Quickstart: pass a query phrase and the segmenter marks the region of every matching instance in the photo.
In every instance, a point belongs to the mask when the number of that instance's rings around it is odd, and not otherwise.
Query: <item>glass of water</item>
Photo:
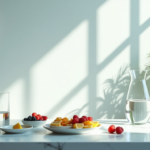
[[[10,93],[8,92],[0,92],[0,126],[9,125],[10,121],[10,102],[9,101],[10,97]]]

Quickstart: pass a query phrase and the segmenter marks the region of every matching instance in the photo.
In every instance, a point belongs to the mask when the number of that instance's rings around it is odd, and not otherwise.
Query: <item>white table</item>
[[[23,134],[5,134],[4,132],[0,131],[0,150],[3,148],[3,150],[6,148],[9,149],[19,149],[19,146],[22,150],[27,149],[33,149],[35,148],[36,150],[43,149],[73,150],[82,149],[90,150],[101,149],[123,150],[129,148],[127,149],[133,148],[137,150],[141,150],[144,146],[144,149],[150,149],[150,123],[149,123],[145,125],[131,125],[125,120],[118,120],[120,119],[113,120],[108,119],[104,120],[100,120],[98,121],[102,124],[102,128],[101,128],[96,132],[90,134],[78,135],[61,135],[55,134],[50,131],[47,130],[42,127],[32,129],[31,131]],[[112,134],[108,133],[107,128],[112,124],[116,126],[120,126],[124,128],[124,133],[120,135],[118,134]],[[11,120],[10,124],[14,124],[18,122],[22,124],[20,120]]]

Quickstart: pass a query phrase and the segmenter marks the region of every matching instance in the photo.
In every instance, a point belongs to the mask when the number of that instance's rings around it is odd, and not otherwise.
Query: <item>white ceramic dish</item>
[[[46,129],[55,133],[62,134],[86,134],[94,132],[98,130],[102,127],[102,125],[98,127],[94,128],[87,128],[89,129],[85,128],[87,129],[82,128],[84,129],[80,129],[66,128],[54,128],[49,125],[51,124],[45,124],[43,127]]]
[[[21,125],[23,129],[13,129],[13,125],[8,125],[10,126],[1,126],[0,129],[5,132],[8,133],[12,133],[16,134],[25,133],[27,132],[33,128],[32,126],[22,125]]]
[[[27,125],[35,127],[44,126],[42,125],[46,124],[47,121],[26,121],[22,120],[22,123],[25,125]]]

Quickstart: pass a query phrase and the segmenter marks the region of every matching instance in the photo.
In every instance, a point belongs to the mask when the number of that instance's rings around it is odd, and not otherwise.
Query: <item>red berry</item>
[[[46,116],[42,116],[43,120],[47,120],[49,118]]]
[[[81,117],[86,119],[87,122],[88,118],[87,116],[83,116]]]
[[[112,125],[108,128],[108,132],[113,133],[115,132],[115,127],[116,126]]]
[[[79,123],[84,123],[82,122],[87,121],[85,117],[81,117],[83,118],[79,118]]]
[[[90,121],[93,121],[93,118],[92,117],[88,117],[89,122]]]
[[[36,120],[40,120],[40,117],[39,116],[35,116],[36,118]]]
[[[124,131],[122,127],[117,127],[116,129],[116,133],[119,134],[120,134]]]
[[[79,123],[79,119],[77,118],[73,118],[72,123],[72,124]]]
[[[76,115],[74,115],[73,118],[80,118]]]
[[[32,116],[36,117],[37,115],[38,114],[34,112],[33,111]]]
[[[43,122],[43,120],[42,116],[40,120],[42,120]]]
[[[41,120],[41,115],[40,114],[36,115],[40,117]]]

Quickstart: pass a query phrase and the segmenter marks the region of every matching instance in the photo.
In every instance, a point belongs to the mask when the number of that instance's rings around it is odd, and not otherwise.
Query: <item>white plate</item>
[[[8,133],[13,133],[18,134],[27,132],[34,127],[31,126],[23,125],[21,125],[22,127],[22,129],[13,129],[13,125],[8,125],[10,126],[1,126],[0,129],[5,132]]]
[[[54,128],[50,127],[50,124],[45,124],[43,127],[46,129],[55,133],[64,134],[86,134],[94,132],[100,129],[102,125],[98,127],[94,128],[77,129],[69,128]]]
[[[47,120],[45,121],[26,121],[22,120],[22,123],[25,125],[34,126],[32,127],[44,126],[42,125],[46,124]]]

